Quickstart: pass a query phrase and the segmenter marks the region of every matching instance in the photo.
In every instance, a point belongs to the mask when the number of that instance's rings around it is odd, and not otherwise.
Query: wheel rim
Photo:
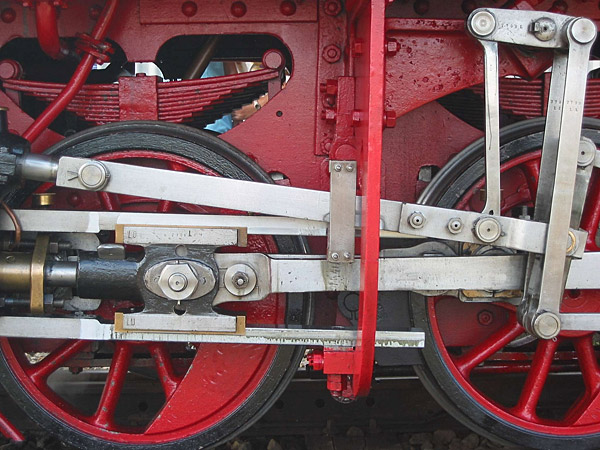
[[[112,344],[112,357],[104,388],[98,397],[94,411],[91,415],[75,407],[54,391],[48,382],[52,375],[96,344],[89,341],[46,341],[42,352],[50,354],[33,364],[26,356],[36,344],[26,340],[14,339],[1,339],[0,346],[13,375],[38,405],[63,422],[84,433],[107,441],[131,444],[157,444],[176,441],[211,430],[247,402],[267,376],[278,350],[275,346],[210,344],[201,344],[189,363],[174,364],[173,353],[182,351],[178,346],[161,343],[118,342]],[[116,419],[116,411],[133,364],[138,360],[151,358],[164,397],[164,403],[149,422],[142,426],[133,426]],[[85,210],[115,210],[170,212],[215,213],[214,209],[163,201],[154,202],[143,199],[104,193],[83,192],[75,194],[56,188],[56,207],[63,210],[65,206]],[[206,166],[177,155],[145,150],[131,150],[101,155],[99,159],[129,163],[142,161],[146,165],[174,170],[183,170],[212,175],[219,175]],[[262,301],[249,304],[225,304],[227,311],[246,311],[247,324],[275,325],[284,323],[286,313],[285,296],[273,295]],[[234,251],[277,253],[277,246],[271,237],[249,236],[248,248]],[[100,311],[107,318],[123,305],[104,301]],[[44,185],[39,189],[46,191],[53,189],[51,185]],[[220,213],[232,213],[221,209]]]
[[[517,321],[515,308],[506,304],[466,304],[453,297],[439,297],[427,300],[428,318],[437,349],[447,369],[465,392],[481,407],[504,421],[530,431],[551,435],[586,435],[600,432],[600,370],[593,344],[593,333],[562,332],[556,340],[542,341],[523,346],[527,351],[507,347],[524,333]],[[533,206],[539,172],[539,150],[519,156],[502,165],[503,215],[520,206]],[[550,373],[573,367],[560,362],[573,357],[582,378],[582,392],[559,417],[554,417],[546,411],[540,411],[539,402]],[[595,238],[600,218],[600,181],[595,173],[592,178],[581,227],[591,232],[585,250],[598,251]],[[517,398],[509,399],[482,387],[481,379],[489,372],[516,373],[527,373]],[[562,312],[600,312],[600,290],[587,291],[566,291]],[[484,185],[482,179],[465,192],[456,205],[456,209],[481,210],[483,203],[476,195]],[[461,332],[452,331],[459,314],[461,321]],[[468,342],[477,342],[476,346],[468,347]]]

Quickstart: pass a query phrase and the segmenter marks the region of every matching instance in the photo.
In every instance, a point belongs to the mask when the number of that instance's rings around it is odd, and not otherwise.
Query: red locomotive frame
[[[111,42],[117,43],[130,62],[153,62],[164,43],[179,35],[270,35],[283,42],[292,58],[292,75],[283,90],[269,84],[269,102],[250,118],[219,137],[253,158],[267,173],[282,173],[290,186],[329,190],[328,160],[359,160],[359,194],[364,196],[360,245],[361,281],[358,321],[359,339],[353,351],[326,350],[312,355],[311,363],[328,374],[330,387],[349,396],[367,395],[371,384],[377,319],[380,198],[415,202],[428,181],[418,178],[422,168],[443,167],[452,156],[483,135],[481,131],[458,119],[434,100],[468,88],[474,88],[483,82],[482,53],[477,41],[465,32],[465,17],[478,6],[503,6],[490,1],[447,2],[431,0],[403,1],[367,0],[247,0],[241,1],[107,0],[104,9],[95,0],[69,1],[37,0],[14,2],[1,11],[0,48],[15,38],[37,38],[44,52],[54,58],[61,58],[61,38],[78,36],[77,48],[82,58],[69,84],[25,80],[17,61],[0,60],[0,77],[5,91],[0,92],[0,106],[9,108],[9,128],[32,142],[33,151],[39,152],[64,138],[47,127],[66,108],[94,125],[123,120],[162,120],[180,123],[219,108],[229,97],[279,77],[285,64],[281,52],[272,49],[264,54],[262,71],[215,79],[163,82],[152,76],[122,77],[117,84],[96,85],[84,84],[94,64],[110,60]],[[514,76],[503,80],[501,94],[502,108],[518,118],[529,118],[545,115],[548,80],[541,76],[551,63],[551,55],[541,52],[530,54],[507,47],[501,51],[500,76]],[[599,20],[600,12],[595,2],[579,2],[518,0],[504,7],[557,12]],[[17,104],[21,95],[45,100],[50,106],[34,119]],[[592,79],[588,87],[587,116],[598,116],[597,83]],[[3,419],[0,426],[6,436],[19,441],[22,437]],[[197,100],[184,102],[200,90]]]

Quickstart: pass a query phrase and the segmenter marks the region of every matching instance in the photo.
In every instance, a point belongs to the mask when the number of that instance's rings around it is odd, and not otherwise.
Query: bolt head
[[[457,234],[461,232],[463,228],[463,223],[461,219],[457,218],[454,218],[449,221],[447,226],[449,231],[453,234]]]
[[[413,212],[409,217],[408,221],[410,226],[413,228],[417,229],[422,228],[425,222],[425,217],[422,213],[418,212]]]
[[[223,280],[224,280],[225,287],[233,296],[242,297],[248,295],[257,287],[257,275],[253,268],[245,264],[239,263],[241,264],[235,264],[229,267],[225,273]]]
[[[595,39],[596,35],[596,28],[593,22],[586,18],[576,18],[571,24],[569,32],[571,37],[576,41],[581,44],[586,44],[591,42]]]
[[[471,16],[469,21],[471,30],[474,35],[481,37],[487,36],[491,34],[495,30],[496,26],[496,20],[493,14],[486,10],[480,10]]]
[[[494,218],[489,217],[478,220],[475,225],[474,232],[477,238],[486,243],[490,243],[494,242],[501,236],[502,230],[500,223]]]
[[[167,298],[175,300],[184,300],[192,296],[198,285],[198,277],[189,264],[173,262],[165,265],[162,269],[156,283],[165,296]]]
[[[336,252],[332,252],[330,256],[332,260],[336,261],[339,260],[339,254]]]
[[[540,314],[534,319],[533,326],[535,332],[540,338],[545,339],[551,339],[555,337],[559,334],[560,330],[560,321],[558,317],[554,314],[549,312],[545,312]]]
[[[246,287],[249,283],[249,278],[247,274],[243,272],[237,272],[232,276],[232,281],[237,288],[241,289]]]
[[[342,165],[340,164],[336,164],[334,165],[334,169],[336,172],[340,172],[342,169]]]
[[[579,145],[578,164],[580,166],[585,167],[593,163],[596,155],[597,150],[595,145],[590,139],[586,138],[582,138]]]
[[[186,276],[181,273],[173,273],[168,280],[168,285],[172,290],[176,292],[180,292],[184,290],[187,286],[188,282]]]
[[[79,180],[83,186],[91,190],[99,190],[103,188],[108,181],[109,175],[108,171],[102,163],[98,161],[92,161],[84,164],[79,168],[78,175]]]
[[[344,251],[343,256],[345,260],[350,260],[352,256],[349,252],[345,252]]]
[[[543,41],[548,41],[555,37],[557,31],[557,27],[555,22],[551,19],[547,18],[541,18],[532,23],[532,31],[538,40]]]

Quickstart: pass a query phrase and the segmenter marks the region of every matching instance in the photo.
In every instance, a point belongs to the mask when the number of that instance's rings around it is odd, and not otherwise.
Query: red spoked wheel
[[[303,354],[302,348],[252,345],[147,343],[126,341],[112,342],[0,339],[0,378],[5,388],[32,418],[63,441],[87,449],[144,448],[197,448],[215,445],[249,426],[263,414],[277,398],[295,373]],[[177,125],[149,122],[134,122],[103,126],[70,137],[48,151],[52,154],[87,157],[174,170],[268,182],[270,178],[248,158],[224,142],[208,134]],[[45,185],[36,189],[56,192],[55,209],[131,211],[174,213],[234,213],[184,204],[102,193],[69,191]],[[273,295],[260,302],[222,305],[224,309],[246,315],[248,325],[303,324],[308,313],[303,297]],[[248,248],[233,251],[298,253],[305,250],[301,241],[283,237],[249,236]],[[141,308],[140,301],[103,300],[101,306],[91,314],[104,321],[112,321],[114,312]],[[31,189],[13,193],[12,205],[27,204]],[[99,235],[101,241],[110,241],[112,234]]]
[[[582,332],[563,332],[554,340],[537,340],[526,333],[517,321],[515,306],[508,303],[465,303],[454,297],[445,296],[427,299],[415,296],[411,302],[414,324],[426,330],[426,346],[423,352],[424,365],[415,367],[422,381],[435,398],[458,419],[476,431],[496,440],[534,448],[552,449],[577,448],[598,448],[600,444],[600,371],[596,333]],[[502,215],[516,215],[530,212],[535,203],[544,120],[532,120],[508,127],[501,132],[502,180]],[[484,202],[479,194],[484,185],[483,141],[478,141],[461,153],[441,171],[421,198],[423,202],[451,208],[481,211]],[[590,184],[581,227],[589,232],[586,251],[599,251],[596,240],[600,218],[600,176],[594,171]],[[561,308],[563,312],[600,312],[600,290],[566,290]],[[600,120],[585,120],[583,134],[600,145]]]

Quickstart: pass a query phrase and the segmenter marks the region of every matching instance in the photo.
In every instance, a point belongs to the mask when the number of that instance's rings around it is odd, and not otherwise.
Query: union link
[[[589,178],[585,172],[590,163],[580,159],[581,133],[587,74],[592,66],[589,61],[591,47],[596,37],[596,28],[591,20],[548,13],[486,9],[477,9],[471,14],[467,22],[470,33],[478,39],[484,48],[485,61],[486,125],[486,180],[487,198],[486,207],[499,214],[500,185],[498,75],[498,43],[552,49],[554,53],[549,101],[542,152],[542,160],[536,202],[534,221],[548,224],[543,255],[530,253],[527,263],[524,294],[519,310],[519,320],[528,332],[542,339],[556,338],[561,329],[560,306],[572,255],[573,239],[569,229],[579,226]],[[576,326],[578,317],[569,317],[571,326]],[[589,315],[581,315],[580,319],[589,322]]]

